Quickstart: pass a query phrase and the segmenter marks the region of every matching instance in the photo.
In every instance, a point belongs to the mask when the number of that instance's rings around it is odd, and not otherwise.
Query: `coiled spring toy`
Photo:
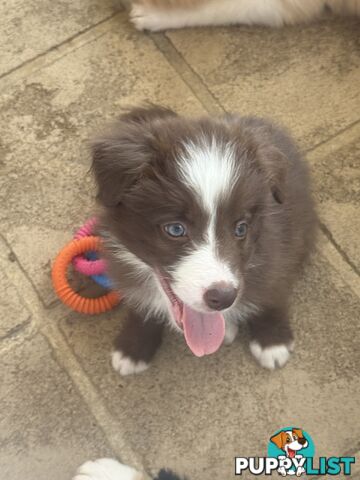
[[[66,245],[59,253],[54,262],[52,270],[52,280],[55,291],[63,303],[72,309],[80,313],[89,314],[98,314],[110,310],[120,302],[122,298],[118,291],[113,290],[111,282],[109,278],[106,274],[106,264],[104,260],[99,258],[99,252],[101,249],[101,238],[93,235],[96,222],[96,218],[90,218],[75,234],[73,240]],[[67,271],[70,264],[80,273],[91,278],[97,283],[110,291],[105,294],[96,298],[91,298],[83,297],[70,286],[67,276]]]

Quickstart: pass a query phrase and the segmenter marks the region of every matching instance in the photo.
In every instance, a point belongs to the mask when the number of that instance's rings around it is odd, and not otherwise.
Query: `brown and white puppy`
[[[294,24],[308,21],[318,17],[327,9],[339,14],[345,14],[360,15],[360,0],[134,0],[130,18],[138,30],[146,30],[155,31],[195,26],[242,24],[257,24],[274,27],[278,27],[288,24]]]
[[[108,132],[93,142],[93,168],[98,186],[98,198],[103,207],[99,226],[109,267],[109,275],[124,294],[129,307],[128,315],[113,355],[113,367],[124,375],[144,370],[160,345],[164,323],[169,324],[182,334],[193,353],[198,356],[213,353],[224,343],[229,344],[235,339],[240,320],[248,320],[251,338],[250,349],[261,365],[270,369],[286,364],[293,344],[293,337],[288,321],[288,302],[292,286],[302,264],[313,246],[315,216],[306,165],[288,134],[270,122],[261,119],[228,115],[216,118],[184,118],[167,109],[153,106],[146,108],[137,108],[121,116]]]

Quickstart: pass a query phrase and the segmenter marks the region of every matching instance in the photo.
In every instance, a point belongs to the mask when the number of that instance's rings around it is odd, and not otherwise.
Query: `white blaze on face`
[[[185,152],[178,162],[181,176],[184,184],[194,192],[201,206],[209,216],[209,220],[203,242],[195,247],[188,255],[184,256],[176,267],[173,274],[174,281],[172,288],[182,301],[195,309],[202,311],[209,311],[203,300],[204,292],[215,283],[224,282],[236,288],[240,287],[239,282],[228,264],[218,256],[222,249],[217,243],[215,232],[216,224],[216,214],[218,206],[220,200],[229,195],[239,175],[239,171],[232,146],[227,143],[220,143],[214,138],[208,139],[204,138],[197,144],[191,143],[185,144]]]

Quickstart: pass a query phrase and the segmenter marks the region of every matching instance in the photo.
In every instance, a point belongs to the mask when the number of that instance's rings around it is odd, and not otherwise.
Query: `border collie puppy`
[[[267,120],[229,115],[216,118],[184,118],[165,108],[150,106],[125,112],[113,126],[92,144],[93,167],[98,187],[98,198],[103,207],[100,216],[99,232],[102,238],[110,276],[116,287],[124,293],[129,309],[112,358],[113,368],[123,375],[144,371],[161,343],[163,326],[166,322],[181,334],[194,354],[200,356],[213,353],[224,343],[229,345],[236,337],[240,320],[247,320],[251,337],[250,350],[262,366],[271,369],[286,364],[293,346],[293,336],[288,321],[288,303],[292,286],[313,244],[315,216],[309,185],[307,166],[287,133]]]
[[[107,458],[104,458],[93,461],[89,461],[83,464],[78,470],[76,475],[72,480],[147,480],[148,477],[129,466],[122,464],[115,460]],[[171,471],[162,469],[153,480],[186,480],[186,478],[181,478]]]
[[[327,9],[335,13],[344,14],[360,15],[360,0],[134,0],[130,16],[137,29],[155,31],[195,26],[225,25],[234,24],[257,24],[274,27],[278,27],[288,24],[294,24],[308,21],[318,17]]]

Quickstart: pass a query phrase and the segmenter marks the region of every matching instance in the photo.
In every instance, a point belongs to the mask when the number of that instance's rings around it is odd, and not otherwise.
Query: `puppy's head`
[[[135,109],[122,116],[111,130],[93,143],[93,167],[98,186],[98,198],[104,207],[113,234],[121,245],[154,270],[160,288],[168,300],[174,323],[183,330],[189,345],[196,355],[213,352],[220,346],[224,335],[223,312],[232,308],[243,297],[247,273],[258,244],[264,221],[270,210],[278,208],[284,200],[283,185],[286,161],[278,150],[267,142],[260,142],[252,133],[252,125],[246,127],[234,118],[189,120],[179,117],[171,111],[157,107]]]
[[[287,456],[293,459],[298,452],[298,451],[308,446],[308,442],[304,436],[302,429],[293,428],[292,430],[284,431],[279,432],[279,433],[271,438],[271,440],[277,447],[286,452]]]

